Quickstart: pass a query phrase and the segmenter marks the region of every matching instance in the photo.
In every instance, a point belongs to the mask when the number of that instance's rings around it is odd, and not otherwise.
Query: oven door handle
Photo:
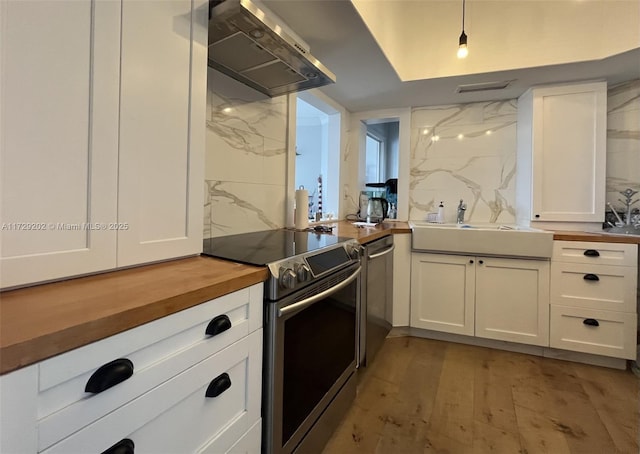
[[[278,318],[301,310],[317,302],[346,287],[350,284],[357,278],[361,271],[361,267],[358,267],[354,273],[338,284],[330,288],[310,297],[298,302],[285,307],[278,310]]]

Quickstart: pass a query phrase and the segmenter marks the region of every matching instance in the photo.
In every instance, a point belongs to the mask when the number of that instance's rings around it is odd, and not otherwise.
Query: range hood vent
[[[456,89],[456,93],[469,93],[474,92],[505,89],[507,87],[514,81],[512,79],[507,81],[500,81],[480,83],[473,84],[459,85]]]
[[[218,1],[210,0],[208,52],[208,65],[245,84],[271,97],[318,87],[336,82],[335,75],[310,54],[308,46],[291,35],[295,35],[270,12],[263,7],[259,8],[249,0],[232,0]]]

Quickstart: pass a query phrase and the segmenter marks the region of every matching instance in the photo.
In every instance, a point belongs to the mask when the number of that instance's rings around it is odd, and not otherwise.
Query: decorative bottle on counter
[[[396,203],[391,203],[390,206],[388,214],[388,218],[391,219],[396,219],[397,217],[397,210],[395,204]]]
[[[445,217],[443,201],[441,201],[438,207],[437,220],[436,222],[441,224],[445,222]]]

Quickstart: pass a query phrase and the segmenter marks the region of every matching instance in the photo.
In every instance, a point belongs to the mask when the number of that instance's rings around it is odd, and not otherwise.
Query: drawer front
[[[551,268],[551,304],[636,313],[636,294],[637,276],[636,269],[631,267],[599,265],[589,265],[561,262],[553,262]]]
[[[632,244],[567,241],[554,241],[552,259],[554,261],[588,264],[618,265],[627,266],[637,266],[637,245]]]
[[[60,453],[79,453],[102,452],[125,438],[134,442],[136,454],[179,453],[197,453],[212,440],[229,431],[237,434],[234,439],[229,438],[226,446],[220,446],[223,452],[231,447],[260,417],[262,350],[262,330],[258,330],[143,395],[57,443],[43,452],[47,454]],[[206,393],[212,381],[226,373],[231,385],[215,397],[207,397]]]
[[[244,434],[240,438],[236,438],[234,444],[227,450],[228,444],[227,430],[197,453],[199,454],[219,454],[223,453],[228,454],[256,454],[261,452],[262,428],[262,420],[260,419]]]
[[[627,313],[595,310],[563,306],[551,305],[550,312],[550,346],[556,348],[619,358],[634,359],[636,355],[636,315]],[[593,326],[589,323],[595,324],[596,321],[599,326]]]
[[[262,324],[262,284],[215,299],[53,358],[40,364],[40,391],[38,397],[39,449],[43,449],[105,415],[206,358],[244,337]],[[133,363],[133,376],[104,391],[94,394],[85,392],[85,385],[93,373],[103,364],[108,363],[117,358],[126,358]],[[217,335],[206,335],[206,329],[212,319],[225,315],[232,326]]]

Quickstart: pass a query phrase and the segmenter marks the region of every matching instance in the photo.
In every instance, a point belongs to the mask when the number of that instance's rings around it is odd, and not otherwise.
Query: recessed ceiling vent
[[[454,90],[458,93],[466,93],[504,89],[510,85],[514,80],[510,80],[508,81],[498,81],[481,83],[460,85]]]

